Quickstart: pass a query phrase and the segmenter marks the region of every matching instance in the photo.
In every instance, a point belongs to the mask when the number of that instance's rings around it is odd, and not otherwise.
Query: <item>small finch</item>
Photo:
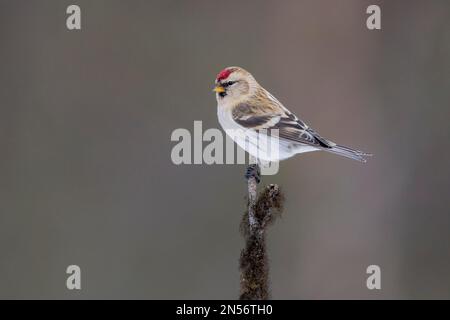
[[[218,105],[218,119],[223,129],[237,144],[251,155],[257,159],[267,161],[277,161],[286,159],[300,153],[322,150],[366,163],[365,157],[371,154],[340,145],[322,137],[287,109],[272,95],[260,85],[250,73],[239,67],[228,67],[220,72],[216,77],[214,89]],[[273,152],[266,148],[261,147],[258,141],[260,135],[277,128],[278,138],[277,136],[278,152]],[[266,134],[267,139],[272,139],[271,134]]]

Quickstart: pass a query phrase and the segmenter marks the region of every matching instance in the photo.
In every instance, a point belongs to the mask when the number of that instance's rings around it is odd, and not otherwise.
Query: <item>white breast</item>
[[[315,148],[298,144],[294,144],[290,141],[276,138],[266,135],[260,132],[259,134],[254,130],[244,128],[235,122],[232,118],[231,112],[229,108],[221,107],[218,108],[218,120],[224,130],[229,137],[252,156],[263,161],[279,161],[291,157],[297,153],[311,151],[315,150]]]

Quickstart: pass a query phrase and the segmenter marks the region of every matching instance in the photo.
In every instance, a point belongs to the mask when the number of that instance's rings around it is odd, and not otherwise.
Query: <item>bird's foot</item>
[[[247,180],[251,178],[251,177],[255,178],[256,182],[259,183],[260,183],[261,177],[260,169],[258,165],[259,164],[252,164],[248,166],[246,170],[245,176]]]

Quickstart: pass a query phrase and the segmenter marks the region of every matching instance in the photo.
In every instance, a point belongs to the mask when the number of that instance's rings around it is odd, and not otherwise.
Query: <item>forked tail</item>
[[[335,145],[329,149],[323,149],[326,151],[342,156],[359,161],[364,163],[367,161],[365,157],[368,157],[373,155],[359,150],[352,149],[344,146],[339,145]]]

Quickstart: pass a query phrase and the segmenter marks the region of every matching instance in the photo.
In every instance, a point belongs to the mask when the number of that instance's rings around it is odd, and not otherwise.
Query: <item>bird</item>
[[[224,69],[217,74],[215,81],[215,85],[213,90],[216,94],[218,120],[225,132],[243,149],[259,161],[279,161],[287,159],[297,154],[315,151],[325,151],[365,163],[367,157],[373,155],[368,153],[338,144],[321,136],[304,122],[291,112],[276,98],[259,84],[251,73],[240,67],[232,66]],[[268,146],[276,138],[277,146],[277,153]],[[268,140],[267,144],[260,143],[262,135]],[[277,135],[272,136],[270,132],[276,129]]]

